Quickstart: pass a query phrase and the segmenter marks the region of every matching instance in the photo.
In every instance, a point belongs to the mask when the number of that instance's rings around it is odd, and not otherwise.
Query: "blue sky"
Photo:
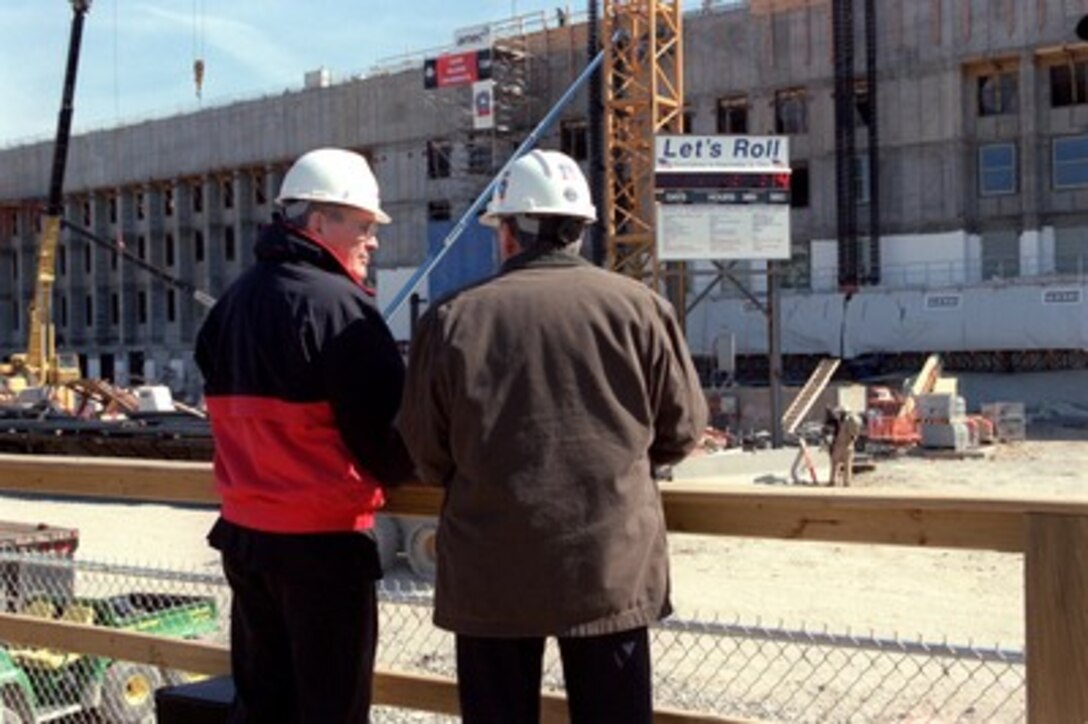
[[[454,29],[546,11],[552,23],[556,7],[569,7],[574,13],[584,13],[587,3],[532,0],[416,0],[396,3],[362,0],[94,0],[85,22],[74,106],[74,130],[79,131],[167,115],[302,86],[305,71],[328,67],[334,81],[367,71],[377,60],[452,45]],[[2,0],[0,22],[4,38],[0,48],[0,86],[5,96],[0,108],[0,146],[53,138],[60,104],[72,14],[69,0]],[[193,76],[193,60],[199,56],[205,60],[203,100],[197,101]]]

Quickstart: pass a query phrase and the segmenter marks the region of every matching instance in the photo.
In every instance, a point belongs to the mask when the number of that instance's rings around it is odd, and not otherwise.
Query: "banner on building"
[[[424,60],[424,89],[435,89],[472,84],[472,83],[492,78],[491,49],[481,49],[447,54]]]
[[[473,125],[474,130],[488,130],[494,128],[494,80],[481,80],[472,85],[472,103]]]

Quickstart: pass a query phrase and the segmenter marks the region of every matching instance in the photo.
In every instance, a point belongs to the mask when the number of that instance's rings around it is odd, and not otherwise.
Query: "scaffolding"
[[[547,59],[534,50],[530,40],[536,35],[548,33],[550,21],[562,27],[569,21],[567,15],[553,22],[546,12],[538,11],[487,24],[489,43],[484,52],[487,71],[481,65],[481,78],[493,81],[493,123],[486,128],[474,128],[472,94],[468,85],[434,89],[424,94],[425,101],[433,113],[449,120],[450,133],[447,138],[433,141],[428,149],[428,156],[443,167],[439,176],[466,181],[465,189],[476,189],[480,177],[491,177],[534,124],[541,112],[544,96],[532,89],[539,79],[547,76]],[[452,48],[430,52],[439,55],[456,51]]]

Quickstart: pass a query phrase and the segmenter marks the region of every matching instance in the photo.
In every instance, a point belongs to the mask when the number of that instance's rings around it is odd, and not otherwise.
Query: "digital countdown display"
[[[677,173],[657,174],[655,178],[655,201],[665,204],[746,204],[757,203],[790,205],[790,174],[779,172],[737,172],[705,173]]]
[[[678,172],[660,173],[655,176],[655,187],[659,189],[713,188],[720,189],[770,189],[789,190],[791,173],[787,172],[744,172],[708,172],[690,173]]]

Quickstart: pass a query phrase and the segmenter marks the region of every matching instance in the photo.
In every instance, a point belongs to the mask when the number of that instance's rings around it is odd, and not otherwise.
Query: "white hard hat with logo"
[[[308,201],[344,205],[372,213],[379,223],[388,224],[392,220],[381,208],[377,181],[366,159],[357,153],[338,148],[321,148],[304,153],[291,167],[284,178],[276,203],[282,205],[295,201]]]
[[[500,178],[486,211],[479,220],[487,226],[497,226],[501,217],[515,215],[557,215],[579,218],[589,222],[596,221],[597,215],[588,184],[580,168],[569,156],[557,151],[534,150],[515,161]]]

